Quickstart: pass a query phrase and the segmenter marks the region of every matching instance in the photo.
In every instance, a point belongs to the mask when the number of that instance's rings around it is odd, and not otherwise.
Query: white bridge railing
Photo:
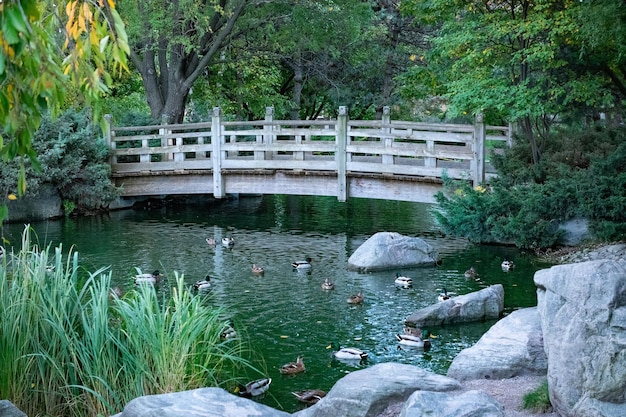
[[[182,124],[123,127],[112,126],[110,116],[106,117],[109,124],[107,139],[112,150],[111,163],[113,177],[146,176],[159,176],[194,171],[211,173],[213,181],[213,194],[220,199],[229,191],[224,189],[224,176],[241,170],[323,172],[336,177],[338,198],[345,202],[348,177],[363,175],[396,176],[422,178],[426,181],[441,178],[444,174],[451,178],[471,180],[475,185],[486,181],[485,158],[485,146],[488,141],[503,141],[511,145],[511,128],[501,126],[486,126],[480,114],[473,125],[422,123],[390,120],[389,108],[385,107],[382,120],[348,120],[346,108],[340,106],[337,120],[274,120],[271,106],[266,112],[265,120],[255,121],[225,121],[218,107],[214,109],[211,122]]]

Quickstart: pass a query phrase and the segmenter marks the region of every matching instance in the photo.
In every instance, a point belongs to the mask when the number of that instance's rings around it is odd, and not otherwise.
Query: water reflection
[[[308,389],[329,390],[336,381],[348,372],[382,362],[392,361],[410,364],[444,374],[453,358],[460,350],[473,344],[494,322],[478,323],[429,329],[437,336],[430,351],[403,347],[399,350],[395,334],[403,331],[403,320],[417,309],[435,303],[442,289],[463,294],[497,283],[504,284],[506,310],[536,305],[532,275],[542,267],[534,258],[509,247],[469,245],[465,240],[444,237],[434,223],[428,205],[422,204],[354,199],[342,204],[332,198],[310,197],[265,196],[227,201],[212,205],[194,205],[114,212],[107,216],[44,222],[33,225],[41,246],[62,244],[66,250],[72,244],[80,254],[82,266],[93,271],[106,265],[111,268],[115,284],[125,290],[132,286],[136,267],[147,273],[157,269],[171,279],[176,271],[183,274],[190,285],[210,274],[213,289],[207,303],[229,309],[239,333],[248,337],[255,363],[273,379],[271,388],[260,401],[291,412],[302,407],[290,392]],[[366,240],[377,231],[392,231],[422,238],[439,249],[443,262],[438,266],[361,274],[346,269],[348,257]],[[370,354],[366,362],[339,362],[326,347],[332,342],[361,349]],[[279,375],[278,368],[302,355],[308,371],[294,376]],[[22,225],[8,225],[3,233],[13,242],[19,244]],[[292,262],[312,257],[312,269],[307,273],[292,270]],[[410,277],[414,283],[408,289],[394,285],[396,272]],[[499,265],[503,258],[513,259],[517,267],[506,274]],[[364,301],[361,305],[348,305],[347,297],[363,291]],[[478,271],[478,279],[466,279],[462,273],[472,266]],[[334,291],[322,291],[321,284],[327,277],[335,283]],[[235,238],[235,246],[225,247],[219,243],[224,236]],[[254,262],[264,267],[264,275],[252,274],[251,267]],[[213,246],[206,243],[206,238],[214,238],[217,244]],[[167,291],[167,281],[160,290]]]

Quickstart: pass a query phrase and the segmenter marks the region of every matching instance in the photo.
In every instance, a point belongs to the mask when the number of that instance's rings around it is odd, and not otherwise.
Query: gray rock
[[[11,401],[7,400],[0,400],[0,417],[27,417],[27,415],[16,407]]]
[[[246,417],[250,416],[261,417],[288,417],[290,414],[265,406],[254,401],[233,395],[220,388],[202,388],[194,390],[165,394],[140,397],[132,400],[125,407],[122,413],[116,415],[116,417],[184,417],[194,416],[203,417]]]
[[[538,309],[541,319],[545,348],[548,359],[548,383],[551,402],[558,413],[564,416],[622,417],[626,415],[626,261],[598,260],[574,264],[559,265],[535,272],[534,281],[538,288]]]
[[[543,348],[543,340],[539,315],[536,306],[515,311],[507,316],[500,320],[485,333],[476,344],[463,350],[455,357],[448,370],[447,375],[460,381],[476,379],[503,379],[523,375],[547,375],[547,357]]]
[[[421,309],[409,316],[404,322],[409,326],[420,328],[429,327],[453,323],[458,323],[475,321],[487,319],[499,318],[503,311],[504,305],[504,290],[502,284],[496,284],[479,291],[455,297]]]
[[[435,265],[439,259],[439,255],[437,250],[420,238],[404,236],[395,232],[378,232],[371,237],[365,242],[352,254],[348,260],[348,268],[354,270],[364,272],[391,269],[401,267],[410,267],[430,265]]]
[[[575,246],[580,244],[584,241],[589,239],[592,237],[589,229],[588,220],[584,218],[574,218],[560,224],[559,229],[562,234],[559,240],[559,244],[569,246]]]
[[[50,185],[42,184],[39,188],[36,194],[26,194],[21,198],[17,200],[8,202],[9,217],[8,222],[19,222],[52,219],[62,217],[64,213],[61,197],[56,189]]]
[[[447,391],[460,389],[460,383],[456,380],[427,371],[415,366],[393,363],[384,363],[375,365],[369,368],[353,372],[340,379],[322,400],[308,409],[295,413],[293,417],[374,417],[381,413],[390,403],[403,402],[407,400],[412,393],[418,390],[439,391]]]
[[[405,404],[399,416],[400,417],[503,417],[504,413],[501,405],[491,397],[483,392],[479,391],[468,391],[460,394],[452,393],[445,393],[425,391],[416,391],[408,400]]]

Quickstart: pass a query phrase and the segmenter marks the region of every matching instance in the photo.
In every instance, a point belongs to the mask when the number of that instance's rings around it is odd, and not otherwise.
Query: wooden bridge
[[[503,141],[511,145],[511,131],[509,127],[486,126],[479,115],[473,125],[431,124],[390,120],[389,108],[385,108],[382,120],[348,121],[346,107],[340,107],[337,120],[273,120],[273,108],[268,108],[264,121],[225,121],[218,107],[214,109],[211,122],[127,127],[112,126],[110,115],[107,119],[109,128],[106,136],[112,151],[111,162],[113,182],[122,188],[122,197],[165,195],[211,194],[220,199],[229,194],[282,194],[335,196],[342,202],[351,197],[433,203],[435,193],[441,189],[442,176],[471,181],[476,186],[490,177],[485,160],[485,146],[488,141]]]

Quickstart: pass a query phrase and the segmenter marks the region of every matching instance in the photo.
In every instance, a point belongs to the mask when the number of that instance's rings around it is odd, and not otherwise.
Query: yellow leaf
[[[11,193],[8,195],[8,199],[13,201],[16,200],[17,200],[17,196],[15,194]]]

